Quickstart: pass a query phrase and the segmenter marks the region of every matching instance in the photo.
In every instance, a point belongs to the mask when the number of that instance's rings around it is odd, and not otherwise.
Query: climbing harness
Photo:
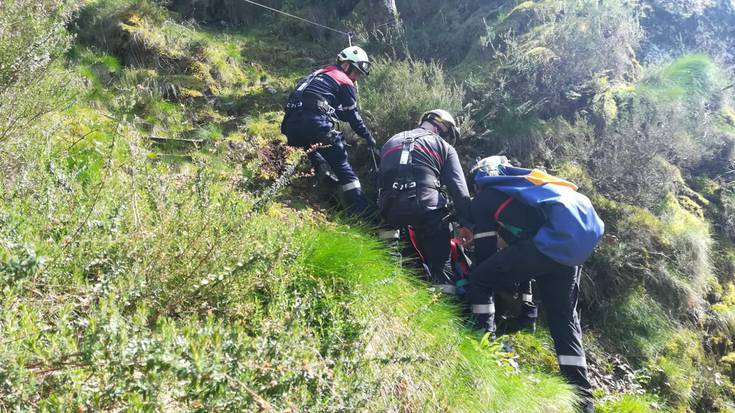
[[[416,144],[417,140],[423,137],[432,135],[431,131],[403,131],[401,144],[389,149],[382,155],[384,156],[393,151],[401,150],[398,167],[393,178],[383,175],[386,179],[382,181],[378,196],[379,209],[386,222],[397,228],[408,224],[416,218],[416,214],[422,211],[418,188],[433,188],[439,190],[442,186],[435,176],[427,176],[417,179],[415,175],[412,152],[423,147]]]

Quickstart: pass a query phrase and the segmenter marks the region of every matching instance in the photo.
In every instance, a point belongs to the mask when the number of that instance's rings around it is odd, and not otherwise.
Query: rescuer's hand
[[[463,246],[465,247],[469,246],[472,242],[474,238],[474,235],[472,231],[468,228],[464,227],[460,227],[459,230],[459,238],[462,243]]]

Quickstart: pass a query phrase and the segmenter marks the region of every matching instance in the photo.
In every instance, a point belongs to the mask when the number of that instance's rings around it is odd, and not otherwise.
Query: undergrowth
[[[560,379],[547,331],[516,334],[489,344],[464,326],[457,307],[395,264],[366,228],[312,211],[309,197],[290,187],[306,168],[303,153],[286,148],[278,129],[283,101],[298,77],[331,60],[333,52],[307,39],[279,38],[289,28],[272,16],[245,28],[203,27],[172,14],[162,3],[145,0],[87,2],[80,12],[72,2],[45,0],[40,8],[27,1],[0,3],[0,22],[19,30],[0,32],[0,125],[0,410],[433,411],[572,412],[575,395]],[[542,1],[479,9],[468,32],[452,34],[449,45],[471,36],[473,42],[446,53],[446,63],[466,59],[457,67],[387,55],[377,60],[372,77],[360,81],[364,117],[380,139],[413,126],[422,111],[440,106],[460,115],[465,139],[458,147],[464,161],[496,150],[578,182],[605,220],[607,233],[584,272],[581,305],[598,407],[602,412],[729,411],[735,388],[734,308],[733,186],[727,179],[732,164],[733,120],[727,73],[705,54],[686,54],[655,64],[642,64],[634,58],[640,35],[636,10],[619,3]],[[468,7],[432,17],[415,2],[406,2],[406,15],[445,20],[449,31],[470,14]],[[412,41],[424,55],[435,49],[429,35]],[[24,72],[14,65],[23,50],[31,52]],[[358,147],[355,165],[369,163]],[[300,11],[298,2],[286,2],[289,10]]]

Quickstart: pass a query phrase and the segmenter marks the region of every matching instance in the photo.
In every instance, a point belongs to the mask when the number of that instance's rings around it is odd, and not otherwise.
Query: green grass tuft
[[[686,55],[675,60],[667,66],[655,69],[647,75],[637,89],[638,92],[659,101],[668,102],[683,100],[710,99],[728,84],[725,76],[715,62],[708,56],[696,54],[694,55]]]
[[[643,396],[639,395],[624,395],[620,397],[606,402],[598,406],[596,410],[600,413],[652,413],[661,411],[655,397],[647,395]]]
[[[427,411],[544,411],[567,411],[573,399],[564,385],[539,373],[528,374],[535,377],[532,382],[524,375],[509,373],[507,369],[499,367],[499,356],[481,347],[476,336],[458,324],[456,308],[408,274],[397,270],[390,262],[382,244],[361,235],[359,229],[337,228],[312,234],[314,249],[306,259],[309,267],[318,274],[336,276],[349,281],[356,297],[354,310],[367,323],[365,327],[368,339],[363,356],[367,365],[380,384],[377,397],[369,406],[368,410],[377,411],[390,407],[394,402],[403,407],[417,406]],[[387,358],[398,364],[389,368],[380,361]],[[401,387],[398,399],[394,399],[396,390],[395,386]]]

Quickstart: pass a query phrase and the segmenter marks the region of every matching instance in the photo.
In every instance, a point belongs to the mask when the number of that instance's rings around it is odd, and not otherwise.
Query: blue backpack
[[[540,252],[559,263],[570,266],[582,265],[589,257],[604,233],[604,224],[597,214],[588,198],[577,192],[576,185],[538,170],[513,167],[503,165],[499,168],[500,176],[475,176],[475,182],[482,188],[492,188],[500,191],[515,199],[541,211],[546,221],[533,238],[534,243]]]

